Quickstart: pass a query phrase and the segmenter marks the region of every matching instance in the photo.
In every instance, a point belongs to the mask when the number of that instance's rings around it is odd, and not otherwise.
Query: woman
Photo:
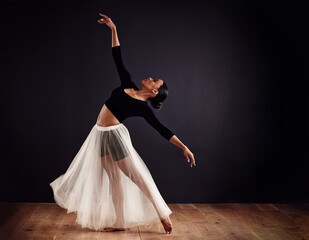
[[[150,77],[141,81],[141,89],[137,88],[125,67],[122,60],[120,46],[115,25],[109,17],[100,13],[103,18],[97,21],[101,24],[105,24],[112,29],[112,53],[122,85],[114,89],[102,108],[96,122],[82,146],[65,173],[49,184],[53,190],[55,201],[62,207],[67,209],[67,213],[72,212],[78,212],[76,221],[83,227],[87,227],[91,229],[105,231],[119,231],[140,225],[152,224],[161,221],[166,233],[171,233],[172,225],[169,216],[172,212],[164,201],[147,167],[132,145],[128,129],[121,123],[124,119],[134,116],[141,116],[166,139],[182,149],[187,160],[191,166],[195,165],[194,155],[174,134],[158,120],[147,103],[148,99],[154,108],[160,108],[167,95],[167,84],[161,79],[154,79]]]

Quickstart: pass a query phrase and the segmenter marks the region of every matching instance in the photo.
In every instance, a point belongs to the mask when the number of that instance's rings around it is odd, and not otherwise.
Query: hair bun
[[[162,106],[162,102],[160,102],[150,101],[153,108],[154,107],[156,109],[160,109]]]
[[[151,106],[156,109],[160,109],[162,108],[162,104],[163,102],[166,98],[168,94],[168,91],[167,86],[165,82],[163,82],[163,84],[158,90],[158,92],[156,96],[149,99],[150,103],[151,101]]]

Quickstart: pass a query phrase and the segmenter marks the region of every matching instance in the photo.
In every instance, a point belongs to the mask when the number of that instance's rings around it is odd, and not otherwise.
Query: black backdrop
[[[111,56],[111,31],[107,26],[98,24],[99,12],[106,14],[116,23],[125,64],[137,84],[146,77],[162,78],[169,86],[169,96],[157,116],[167,126],[188,146],[195,155],[197,167],[190,168],[181,149],[165,140],[141,118],[130,118],[124,121],[130,132],[133,144],[147,165],[163,197],[168,203],[243,202],[304,202],[309,200],[308,185],[308,76],[307,70],[308,38],[306,34],[308,27],[307,10],[297,2],[289,3],[269,1],[192,1],[41,1],[8,1],[2,3],[1,28],[1,103],[2,107],[1,130],[3,140],[1,146],[1,158],[2,164],[0,177],[1,201],[18,202],[54,202],[49,183],[65,172],[90,131],[105,100],[120,82]]]

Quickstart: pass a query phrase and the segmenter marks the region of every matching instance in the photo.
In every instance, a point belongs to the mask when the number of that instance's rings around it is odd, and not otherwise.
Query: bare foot
[[[124,228],[118,228],[114,227],[116,228],[111,227],[107,227],[102,230],[100,231],[105,232],[120,231],[124,231],[128,229]]]
[[[172,223],[169,217],[165,218],[167,219],[161,219],[161,222],[166,232],[167,233],[171,234],[172,230]]]
[[[130,228],[115,227],[118,226],[125,225],[123,224],[114,223],[113,226],[109,227],[106,227],[102,230],[100,231],[105,232],[120,231],[130,230]]]

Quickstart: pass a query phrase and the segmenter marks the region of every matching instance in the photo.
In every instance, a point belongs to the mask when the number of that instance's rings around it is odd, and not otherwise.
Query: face
[[[142,87],[146,88],[147,89],[152,90],[156,89],[157,90],[163,85],[164,81],[161,79],[154,79],[150,77],[147,78],[141,81]]]

